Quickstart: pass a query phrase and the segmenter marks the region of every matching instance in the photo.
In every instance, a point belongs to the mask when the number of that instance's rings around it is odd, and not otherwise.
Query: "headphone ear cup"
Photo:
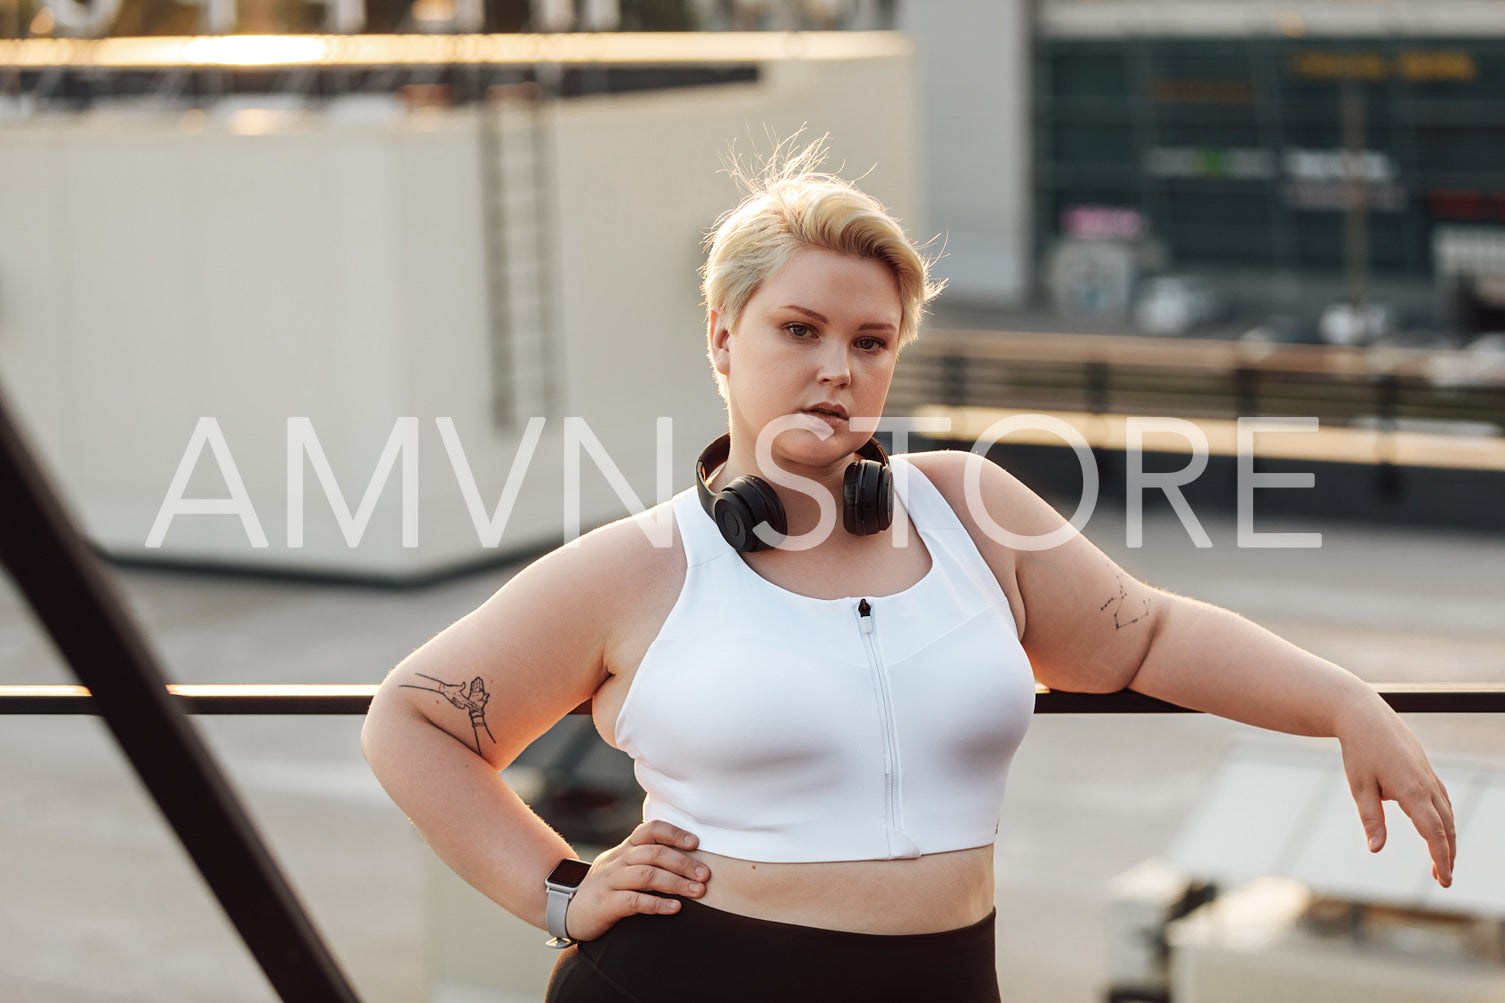
[[[875,524],[873,532],[880,532],[886,530],[892,525],[894,512],[893,470],[888,464],[878,464],[875,506]]]
[[[870,535],[883,531],[891,525],[893,516],[892,471],[887,465],[872,460],[858,459],[848,466],[844,476],[844,494],[843,519],[845,530],[855,535]]]
[[[871,461],[857,460],[847,466],[844,475],[843,500],[843,525],[847,532],[856,535],[866,535],[861,499],[863,493],[864,465]]]
[[[735,479],[715,497],[712,514],[726,542],[739,552],[750,553],[770,549],[770,545],[762,540],[754,531],[754,527],[766,522],[772,532],[780,536],[787,535],[787,519],[781,502],[776,492],[761,479],[753,476],[743,476]]]

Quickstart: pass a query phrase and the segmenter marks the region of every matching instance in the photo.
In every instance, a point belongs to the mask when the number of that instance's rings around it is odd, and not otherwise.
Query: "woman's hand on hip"
[[[680,903],[668,895],[697,898],[703,895],[710,875],[708,867],[688,854],[699,844],[696,836],[661,820],[640,824],[624,842],[598,855],[568,908],[566,925],[569,936],[577,940],[592,940],[602,935],[624,917],[635,914],[669,914],[678,911]]]

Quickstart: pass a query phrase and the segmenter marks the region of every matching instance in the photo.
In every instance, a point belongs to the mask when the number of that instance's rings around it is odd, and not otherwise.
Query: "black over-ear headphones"
[[[730,451],[730,435],[722,435],[702,451],[696,466],[697,491],[703,508],[714,520],[727,543],[739,552],[747,553],[770,549],[754,532],[754,527],[766,521],[771,531],[782,536],[788,534],[786,515],[778,495],[766,481],[751,475],[740,476],[720,490],[714,492],[707,486],[710,475],[727,461]],[[892,524],[893,510],[892,473],[886,453],[876,439],[871,439],[857,451],[859,458],[847,467],[844,477],[843,523],[847,532],[857,535],[871,535],[887,529]]]

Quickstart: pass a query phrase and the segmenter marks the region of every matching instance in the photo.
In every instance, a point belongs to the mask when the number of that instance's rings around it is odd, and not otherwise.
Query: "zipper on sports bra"
[[[885,794],[885,826],[889,858],[920,856],[917,844],[903,831],[901,821],[899,759],[892,699],[887,670],[879,653],[876,632],[876,622],[872,606],[864,597],[858,603],[855,609],[874,682],[882,723],[884,744]]]

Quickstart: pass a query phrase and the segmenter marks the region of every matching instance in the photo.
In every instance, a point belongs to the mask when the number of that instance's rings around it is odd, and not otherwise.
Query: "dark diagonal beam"
[[[4,401],[0,398],[0,558],[60,652],[92,696],[94,704],[277,993],[288,1003],[355,1003],[357,997],[260,838],[201,737],[170,700],[158,664],[16,429]]]

